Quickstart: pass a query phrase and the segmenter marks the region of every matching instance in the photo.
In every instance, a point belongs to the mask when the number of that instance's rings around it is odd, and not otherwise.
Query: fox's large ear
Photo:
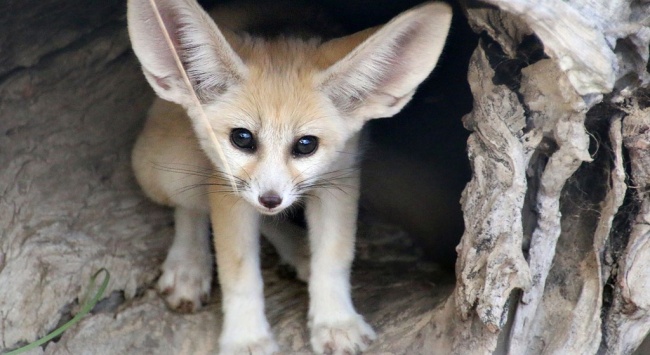
[[[208,102],[215,99],[230,87],[242,81],[247,72],[247,68],[210,17],[194,0],[154,0],[169,35],[187,73],[194,91],[202,103]],[[142,65],[143,71],[149,83],[161,98],[186,106],[191,105],[193,95],[183,79],[167,41],[161,29],[154,10],[149,0],[129,0],[127,14],[129,34],[134,51]]]
[[[429,74],[435,66],[443,48],[451,22],[452,12],[449,5],[442,3],[428,3],[402,13],[382,27],[368,30],[324,43],[320,49],[323,56],[337,57],[341,58],[319,75],[317,85],[343,113],[355,119],[355,128],[360,128],[364,121],[374,118],[389,117],[399,112],[411,98],[417,87]]]

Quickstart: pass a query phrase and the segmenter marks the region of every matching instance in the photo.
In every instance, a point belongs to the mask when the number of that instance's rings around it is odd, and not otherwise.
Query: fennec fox
[[[433,69],[442,50],[450,24],[451,8],[444,3],[428,3],[403,13],[385,25],[324,42],[316,38],[307,40],[287,37],[261,39],[220,29],[194,0],[155,0],[157,8],[190,80],[191,90],[185,83],[149,0],[128,0],[128,20],[131,42],[147,79],[160,98],[154,104],[133,152],[133,165],[137,179],[147,195],[156,202],[175,207],[175,238],[163,266],[158,286],[171,309],[195,312],[210,292],[212,273],[208,223],[212,224],[218,276],[222,292],[224,321],[220,338],[220,354],[269,354],[279,351],[264,313],[263,284],[260,269],[258,241],[261,229],[275,246],[283,259],[295,265],[300,277],[309,282],[311,345],[316,353],[349,354],[365,350],[376,334],[352,306],[349,277],[354,251],[359,190],[358,147],[359,131],[367,120],[395,115],[408,103],[418,86]],[[308,230],[309,249],[304,251],[294,230],[283,235],[282,223],[266,223],[267,219],[298,203],[304,204]],[[220,160],[214,136],[222,148],[225,161]]]

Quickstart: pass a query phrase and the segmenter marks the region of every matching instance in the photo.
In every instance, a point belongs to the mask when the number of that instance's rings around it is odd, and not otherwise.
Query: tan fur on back
[[[189,118],[182,106],[160,99],[156,99],[149,112],[149,117],[135,145],[132,156],[132,164],[136,177],[146,194],[153,200],[161,204],[171,206],[179,205],[206,206],[201,209],[207,208],[207,200],[203,188],[182,192],[185,187],[202,182],[205,178],[180,172],[186,170],[198,172],[208,172],[212,171],[212,166],[199,146]]]

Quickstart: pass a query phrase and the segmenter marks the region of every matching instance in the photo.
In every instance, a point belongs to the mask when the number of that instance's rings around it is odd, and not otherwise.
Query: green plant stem
[[[47,335],[27,345],[3,354],[6,355],[13,355],[22,353],[42,345],[60,335],[69,328],[79,322],[84,316],[90,312],[99,301],[107,288],[110,277],[110,273],[104,268],[102,268],[92,276],[90,280],[87,295],[90,295],[95,286],[96,280],[100,273],[105,272],[105,277],[101,285],[92,299],[86,298],[83,308],[69,321]]]

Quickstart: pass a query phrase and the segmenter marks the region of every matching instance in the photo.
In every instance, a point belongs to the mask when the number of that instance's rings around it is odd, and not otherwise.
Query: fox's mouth
[[[262,206],[258,206],[260,205],[256,206],[259,212],[262,214],[269,216],[275,215],[285,210],[285,207],[281,207],[269,208]]]

